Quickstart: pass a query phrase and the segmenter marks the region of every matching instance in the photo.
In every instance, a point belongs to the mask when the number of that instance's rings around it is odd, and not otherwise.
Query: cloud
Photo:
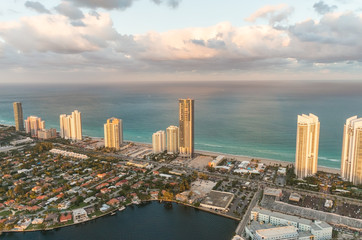
[[[337,6],[333,5],[331,6],[326,4],[322,1],[318,1],[320,2],[314,4],[313,7],[317,13],[321,14],[322,15],[326,14],[327,13],[332,12],[337,9]]]
[[[109,10],[114,9],[118,9],[123,10],[132,6],[133,2],[137,0],[68,0],[66,1],[72,2],[76,5],[81,7],[85,7],[93,9],[101,8]]]
[[[67,0],[65,1],[71,2],[80,7],[85,7],[93,9],[103,8],[104,9],[111,10],[113,9],[124,10],[132,6],[134,2],[138,1],[136,0]],[[177,8],[181,2],[183,0],[149,0],[151,1],[158,5],[160,5],[164,4],[172,8]]]
[[[263,71],[279,69],[285,71],[297,72],[307,68],[311,71],[316,69],[326,71],[332,69],[342,70],[344,65],[347,68],[360,68],[362,63],[362,44],[360,40],[362,33],[362,16],[351,12],[341,13],[329,13],[323,16],[319,21],[311,20],[302,21],[282,28],[277,28],[271,25],[234,26],[228,22],[222,22],[212,26],[180,29],[162,32],[151,31],[143,34],[131,35],[125,35],[116,31],[109,14],[100,12],[92,12],[87,14],[81,19],[74,20],[61,14],[32,16],[22,18],[18,21],[0,22],[0,66],[8,68],[15,67],[47,69],[53,68],[71,71],[86,69],[101,69],[105,71],[137,72],[148,73],[197,72],[210,73],[214,72]]]
[[[270,22],[268,23],[272,25],[274,24],[286,20],[292,14],[293,10],[293,8],[285,4],[280,4],[278,5],[271,5],[265,6],[259,9],[254,13],[247,18],[245,20],[249,22],[255,22],[258,18],[266,19]]]
[[[41,3],[33,1],[26,1],[24,5],[28,8],[32,9],[40,13],[44,13],[48,14],[52,13],[41,4]]]
[[[0,23],[0,35],[5,41],[21,51],[26,52],[35,52],[33,51],[45,52],[49,51],[62,54],[67,53],[77,53],[91,51],[96,51],[107,46],[109,40],[117,39],[118,34],[113,27],[113,24],[108,14],[103,13],[99,18],[90,15],[86,15],[82,21],[86,25],[80,29],[77,24],[72,24],[67,17],[60,15],[42,15],[31,17],[23,17],[17,22]],[[26,41],[22,36],[26,35]]]
[[[182,0],[169,0],[167,1],[167,5],[168,5],[173,8],[177,8],[179,5],[181,1]]]
[[[64,1],[55,7],[55,9],[56,11],[61,14],[70,18],[71,19],[75,20],[84,18],[84,15],[82,11],[69,2]]]

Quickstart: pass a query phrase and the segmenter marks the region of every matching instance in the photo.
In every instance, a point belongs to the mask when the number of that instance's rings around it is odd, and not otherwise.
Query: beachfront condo
[[[77,110],[76,110],[72,112],[72,115],[61,114],[60,117],[60,135],[62,138],[76,140],[82,140],[82,129],[81,118],[81,114],[82,113]]]
[[[179,150],[180,156],[192,158],[193,157],[194,149],[194,100],[192,99],[179,99]]]
[[[167,151],[169,154],[173,154],[178,152],[179,144],[179,128],[176,126],[170,126],[166,129],[167,137]]]
[[[356,185],[362,184],[362,118],[357,118],[357,116],[354,116],[347,119],[344,126],[343,137],[342,149],[341,164],[341,175],[343,179],[351,182]]]
[[[153,132],[152,139],[153,153],[160,153],[165,151],[166,149],[166,140],[165,131],[164,131],[161,130],[154,133]]]
[[[310,113],[309,115],[301,114],[303,115],[298,115],[297,128],[296,148],[295,167],[295,172],[298,178],[304,178],[311,175],[315,174],[317,172],[318,158],[319,139],[320,129],[320,123],[318,117]]]
[[[118,151],[120,149],[120,145],[123,144],[123,128],[122,119],[120,119],[112,117],[112,118],[107,119],[107,123],[104,124],[104,143],[106,148],[114,148]]]
[[[45,122],[41,120],[42,119],[36,116],[30,116],[23,122],[25,123],[25,127],[26,133],[30,133],[32,137],[38,137],[38,131],[41,130],[45,129]]]
[[[15,102],[13,103],[14,117],[15,121],[16,131],[24,131],[24,121],[23,116],[22,103],[20,102]]]

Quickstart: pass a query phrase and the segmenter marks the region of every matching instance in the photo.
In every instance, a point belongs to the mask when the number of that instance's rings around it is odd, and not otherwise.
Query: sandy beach
[[[283,161],[279,160],[262,158],[249,156],[236,155],[223,153],[219,152],[215,152],[200,150],[195,150],[195,153],[214,157],[221,155],[223,155],[228,158],[233,158],[239,161],[250,161],[253,159],[259,160],[260,162],[265,164],[268,165],[280,165],[284,167],[285,167],[291,164],[294,164],[294,162]],[[330,173],[334,174],[338,174],[340,173],[340,169],[333,168],[322,166],[318,166],[318,171],[321,171]],[[152,147],[152,144],[140,142],[127,141],[127,142],[131,142],[135,144],[145,146]]]

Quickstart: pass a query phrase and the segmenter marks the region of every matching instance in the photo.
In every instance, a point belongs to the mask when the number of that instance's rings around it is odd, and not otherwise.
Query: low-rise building
[[[221,163],[225,158],[225,156],[221,155],[218,156],[213,160],[208,163],[209,166],[211,167],[215,167]]]
[[[78,223],[83,222],[89,219],[86,211],[82,208],[78,209],[73,210],[73,217],[74,223]]]
[[[234,194],[228,192],[224,192],[212,190],[201,203],[200,206],[216,210],[227,211],[228,207],[232,201],[234,197]]]
[[[254,207],[251,212],[250,218],[255,221],[276,226],[292,226],[297,227],[298,231],[311,232],[315,240],[319,240],[332,239],[332,227],[325,222],[317,221],[314,222],[310,220],[298,217],[271,211],[258,207]]]
[[[67,222],[72,220],[72,215],[69,211],[68,213],[62,213],[59,219],[60,222],[62,223]]]
[[[49,139],[53,139],[56,138],[57,134],[56,136],[56,129],[54,128],[50,128],[52,129],[42,129],[38,131],[38,138],[41,139],[45,140]]]

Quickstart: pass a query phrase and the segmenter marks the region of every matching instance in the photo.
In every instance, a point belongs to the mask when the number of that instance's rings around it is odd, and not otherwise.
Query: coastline
[[[206,150],[201,150],[195,149],[195,153],[215,157],[219,155],[223,155],[227,157],[236,159],[239,161],[249,161],[252,159],[256,159],[263,163],[267,165],[275,165],[275,164],[279,165],[279,164],[284,167],[294,163],[294,161],[292,162],[275,159],[264,158],[256,156],[236,155],[227,153],[210,151]],[[340,174],[340,168],[333,168],[331,167],[318,165],[318,171],[321,171],[334,174]],[[152,147],[152,143],[140,142],[125,139],[124,142],[132,143],[149,147]],[[85,135],[84,136],[84,137],[88,137],[92,139],[99,140],[104,139],[101,137],[96,137]],[[9,127],[11,127],[15,125],[7,124],[0,124]]]
[[[197,150],[196,148],[195,153],[208,156],[216,157],[220,155],[224,155],[224,156],[229,158],[233,158],[239,161],[251,161],[252,159],[256,159],[263,163],[267,165],[280,165],[284,167],[288,166],[289,165],[294,164],[294,162],[291,162],[273,159],[264,158],[249,156],[230,154],[226,153],[209,151],[203,150]],[[340,169],[338,168],[334,168],[323,166],[318,165],[318,171],[321,171],[334,174],[340,174]],[[125,140],[125,142],[127,142],[145,146],[152,147],[152,144],[148,143],[131,141],[132,140]]]

